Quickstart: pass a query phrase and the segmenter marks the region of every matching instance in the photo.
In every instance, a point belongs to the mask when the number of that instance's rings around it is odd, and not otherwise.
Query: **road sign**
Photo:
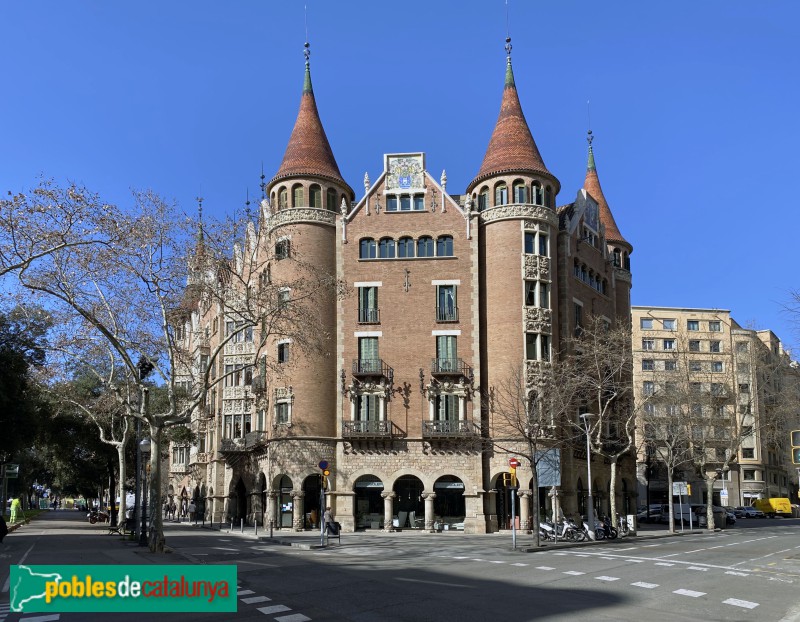
[[[19,464],[7,464],[5,468],[5,475],[7,479],[11,479],[18,478],[19,470]]]
[[[687,482],[673,482],[672,486],[673,490],[672,495],[688,495],[688,489]]]
[[[323,460],[321,461],[320,461],[318,465],[320,469],[324,470],[328,468],[329,464],[327,461]]]
[[[515,468],[519,467],[521,463],[520,463],[518,459],[514,458],[510,458],[512,459],[509,459],[508,463],[510,467]]]

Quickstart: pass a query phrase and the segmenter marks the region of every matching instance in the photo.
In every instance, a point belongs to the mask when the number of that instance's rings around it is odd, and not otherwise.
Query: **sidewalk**
[[[440,545],[446,541],[454,544],[459,542],[477,545],[482,543],[488,546],[512,546],[512,534],[509,530],[488,534],[468,534],[458,531],[429,533],[421,530],[407,530],[392,532],[377,530],[368,530],[342,533],[340,538],[326,536],[322,545],[319,531],[307,531],[273,530],[271,537],[268,529],[260,527],[256,530],[253,526],[235,527],[232,531],[229,525],[223,524],[221,530],[217,524],[212,530],[207,524],[204,528],[200,524],[188,523],[165,523],[165,533],[169,542],[169,533],[190,533],[194,534],[207,533],[210,537],[219,536],[234,537],[271,544],[289,546],[306,550],[362,544],[366,541],[375,540],[433,539]],[[561,549],[611,545],[617,545],[623,542],[631,542],[706,533],[706,530],[694,529],[670,533],[666,525],[641,525],[636,534],[609,540],[575,542],[567,541],[552,542],[542,540],[540,548],[535,547],[533,534],[518,531],[516,538],[516,550],[523,552],[533,552],[549,549]]]

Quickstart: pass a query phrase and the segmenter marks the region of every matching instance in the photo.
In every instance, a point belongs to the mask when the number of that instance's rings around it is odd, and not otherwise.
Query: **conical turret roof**
[[[273,185],[281,178],[303,176],[324,177],[342,185],[353,195],[353,191],[343,179],[335,159],[320,119],[311,83],[309,63],[306,63],[304,82],[298,115],[279,169],[269,185]]]
[[[600,223],[604,224],[606,240],[613,243],[622,243],[630,247],[630,245],[621,234],[610,209],[607,201],[604,196],[600,183],[596,168],[592,145],[591,143],[592,137],[590,131],[589,136],[589,143],[587,169],[586,175],[583,186],[588,193],[598,203]]]
[[[492,136],[479,171],[469,187],[471,189],[486,178],[507,172],[523,172],[544,174],[553,179],[558,190],[559,183],[546,167],[531,133],[522,110],[515,84],[510,56],[507,61],[504,87],[500,111]]]

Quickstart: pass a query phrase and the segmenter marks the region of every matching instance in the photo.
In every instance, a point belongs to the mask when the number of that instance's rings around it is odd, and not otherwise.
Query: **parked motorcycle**
[[[609,539],[616,539],[618,536],[618,531],[612,524],[610,516],[604,516],[602,522],[602,526],[606,536]]]
[[[102,510],[96,508],[92,508],[87,514],[87,519],[91,524],[95,524],[98,522],[109,522],[110,517],[108,513]]]

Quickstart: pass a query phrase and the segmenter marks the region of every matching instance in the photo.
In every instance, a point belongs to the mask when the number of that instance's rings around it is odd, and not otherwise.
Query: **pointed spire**
[[[309,176],[327,178],[347,188],[351,195],[355,194],[343,179],[336,162],[319,116],[311,82],[309,57],[311,53],[307,42],[304,47],[305,69],[303,88],[298,115],[279,170],[268,185],[270,187],[279,180],[286,177]]]
[[[202,205],[204,198],[199,195],[196,199],[198,203],[198,218],[197,243],[196,247],[197,251],[201,251],[204,247],[204,238],[202,218]]]
[[[500,112],[479,172],[469,186],[468,191],[488,177],[502,173],[521,172],[544,174],[552,178],[558,191],[559,183],[546,167],[536,145],[522,110],[515,83],[511,61],[511,38],[507,37],[505,46],[507,58],[504,86]]]
[[[606,240],[611,243],[622,243],[630,247],[630,245],[621,234],[602,190],[596,168],[592,144],[594,138],[591,130],[589,130],[587,135],[588,149],[588,158],[586,175],[583,187],[587,192],[598,204],[600,221],[604,225]]]

